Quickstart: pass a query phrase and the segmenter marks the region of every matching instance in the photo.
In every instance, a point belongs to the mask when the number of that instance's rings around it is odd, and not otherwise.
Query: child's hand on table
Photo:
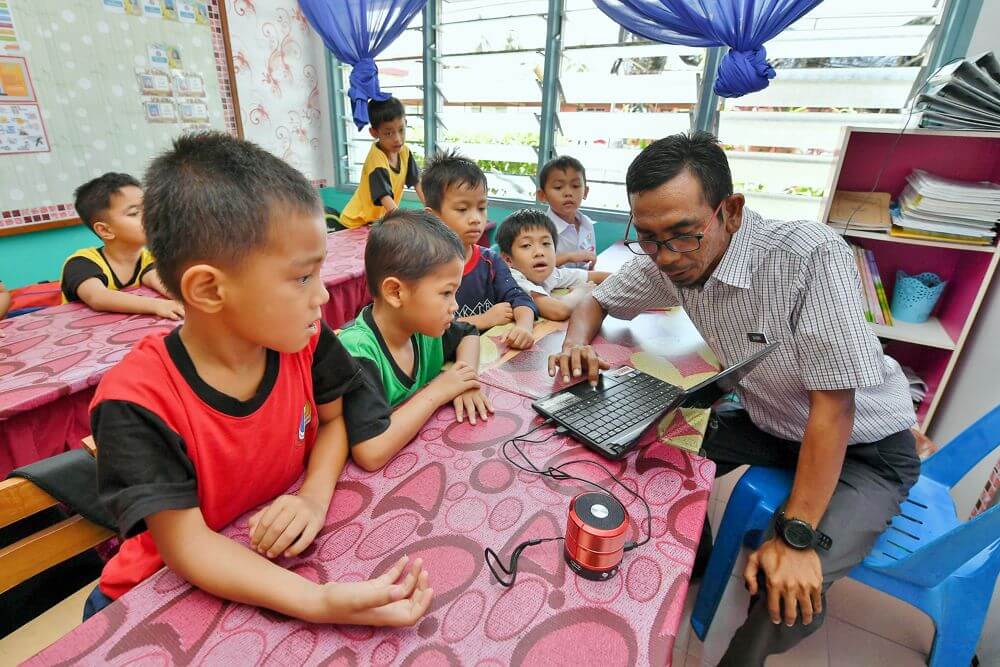
[[[449,368],[443,371],[427,386],[437,392],[441,398],[440,404],[455,399],[466,392],[479,389],[478,371],[465,362],[457,361]]]
[[[506,324],[513,321],[513,308],[509,302],[502,302],[495,305],[486,312],[483,316],[487,325],[486,329]]]
[[[250,543],[251,548],[270,559],[283,555],[287,557],[297,556],[310,545],[324,525],[326,511],[315,501],[307,497],[299,495],[282,495],[249,519]]]
[[[507,332],[502,342],[514,349],[525,350],[531,348],[534,343],[534,337],[532,331],[519,326],[515,326]]]
[[[151,314],[161,318],[173,320],[178,320],[184,318],[184,306],[179,302],[174,300],[164,299],[157,299],[149,298],[153,303],[151,307]]]
[[[422,559],[416,559],[403,581],[396,583],[407,564],[409,557],[403,556],[392,568],[382,575],[362,582],[334,582],[325,584],[319,589],[321,593],[315,618],[309,618],[314,622],[398,627],[414,625],[428,609],[433,596],[433,589],[428,587],[428,573],[422,570]]]
[[[576,253],[575,262],[587,262],[587,269],[592,269],[596,263],[597,258],[595,252],[582,250]]]
[[[488,417],[488,413],[493,413],[493,406],[487,397],[481,393],[481,389],[478,388],[474,389],[470,389],[455,397],[453,401],[457,422],[462,422],[464,417],[468,418],[469,422],[474,426],[477,422],[477,413],[485,421]]]

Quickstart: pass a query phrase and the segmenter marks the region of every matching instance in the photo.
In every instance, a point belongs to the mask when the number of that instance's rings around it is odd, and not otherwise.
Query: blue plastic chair
[[[921,475],[887,530],[880,536],[867,558],[850,572],[851,577],[921,609],[933,620],[936,630],[928,665],[968,665],[972,661],[1000,569],[1000,504],[963,523],[958,517],[949,490],[977,463],[1000,445],[1000,406],[996,407],[922,463]],[[793,470],[752,466],[737,483],[729,500],[690,620],[698,638],[705,639],[742,545],[758,548],[777,510],[790,492]]]

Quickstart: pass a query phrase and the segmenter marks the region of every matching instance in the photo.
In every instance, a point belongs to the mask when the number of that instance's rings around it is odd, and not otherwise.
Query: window
[[[424,82],[423,15],[419,16],[378,59],[383,89],[402,99],[408,111],[408,143],[423,164],[424,86],[433,84],[438,110],[432,121],[439,147],[456,148],[487,171],[490,196],[533,201],[537,168],[543,128],[550,130],[554,152],[578,158],[587,168],[590,191],[586,206],[616,210],[628,208],[623,186],[626,169],[640,150],[657,138],[689,129],[699,96],[716,72],[705,72],[707,49],[659,44],[630,33],[602,13],[590,0],[563,0],[561,16],[548,16],[550,0],[431,0],[437,5],[436,54],[434,82]],[[709,116],[729,157],[737,190],[745,193],[750,205],[777,217],[814,219],[818,216],[844,125],[902,128],[907,121],[906,103],[927,74],[923,65],[934,42],[946,0],[827,0],[766,45],[769,59],[779,73],[765,90],[739,98],[720,100]],[[345,122],[351,182],[356,182],[371,141],[367,129],[358,132],[348,116]],[[547,34],[553,21],[561,22],[562,40],[557,80],[543,83]],[[544,85],[554,86],[553,122],[542,122]],[[347,70],[343,68],[343,89],[347,90]]]
[[[929,50],[944,0],[826,0],[767,45],[767,56],[778,72],[767,89],[746,96],[722,101],[719,123],[719,138],[727,150],[736,188],[746,194],[749,205],[777,218],[817,219],[833,166],[843,126],[850,125],[902,128],[908,119],[904,108],[912,90],[923,81],[922,63]]]
[[[566,0],[564,38],[560,71],[560,102],[555,140],[556,152],[578,158],[586,167],[590,192],[584,205],[597,208],[627,209],[624,185],[626,170],[637,154],[654,139],[689,129],[692,109],[696,103],[704,64],[705,48],[664,45],[649,41],[627,31],[602,13],[591,0]]]
[[[476,160],[487,174],[490,195],[532,200],[536,189],[533,179],[537,169],[542,93],[541,88],[547,27],[547,0],[513,0],[506,2],[491,0],[440,0],[438,51],[440,55],[438,72],[439,110],[437,141],[442,148],[457,148],[466,156]]]
[[[423,94],[423,15],[418,13],[400,36],[382,52],[376,61],[379,72],[380,86],[382,90],[401,100],[407,113],[407,129],[406,142],[420,165],[424,158]],[[345,116],[343,120],[346,130],[349,183],[358,184],[363,164],[373,142],[367,126],[359,131],[353,121],[350,100],[347,95],[351,67],[342,66],[341,71]]]

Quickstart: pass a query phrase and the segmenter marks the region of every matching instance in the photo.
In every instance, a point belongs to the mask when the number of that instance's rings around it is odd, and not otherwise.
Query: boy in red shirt
[[[427,610],[432,593],[418,559],[399,583],[407,561],[404,557],[382,577],[362,582],[316,584],[272,562],[275,557],[299,555],[322,529],[334,488],[349,453],[340,398],[360,382],[359,367],[320,319],[320,309],[329,297],[319,276],[326,249],[325,225],[316,193],[299,172],[261,148],[218,132],[181,137],[149,166],[143,223],[165,287],[186,306],[185,324],[169,333],[144,338],[101,382],[91,406],[91,425],[97,443],[99,494],[127,539],[105,567],[99,584],[86,603],[85,618],[166,565],[195,585],[224,599],[265,607],[306,621],[378,625],[411,625]],[[245,512],[271,502],[250,519],[251,550],[217,532]],[[304,482],[297,494],[281,495],[304,473]]]

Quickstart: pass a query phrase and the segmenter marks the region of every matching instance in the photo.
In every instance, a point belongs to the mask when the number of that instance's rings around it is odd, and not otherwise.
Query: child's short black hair
[[[197,261],[235,263],[267,242],[269,221],[276,208],[293,208],[303,212],[322,214],[317,193],[301,173],[282,160],[256,145],[221,132],[202,132],[185,135],[174,140],[172,148],[154,159],[144,176],[148,186],[144,194],[143,220],[149,248],[156,258],[159,277],[174,296],[180,298],[180,279],[187,264]]]
[[[567,155],[563,155],[555,158],[547,162],[542,168],[538,176],[538,185],[539,189],[544,189],[551,172],[555,170],[566,171],[571,169],[580,173],[583,178],[584,184],[586,184],[586,172],[582,163],[577,159]]]
[[[551,236],[554,243],[558,239],[558,233],[553,222],[548,215],[540,211],[532,209],[521,209],[508,216],[499,226],[496,233],[496,242],[501,252],[510,256],[514,244],[518,236],[525,231],[535,229],[545,229]]]
[[[480,167],[472,160],[460,155],[456,149],[437,152],[426,164],[421,176],[421,185],[426,205],[432,209],[439,211],[443,202],[446,189],[450,186],[463,184],[473,188],[481,185],[485,190],[487,186],[486,176]]]
[[[371,226],[365,252],[365,267],[367,286],[373,298],[378,297],[381,284],[387,277],[393,276],[409,282],[421,279],[437,266],[457,259],[465,262],[464,246],[456,233],[433,214],[425,210],[396,209]]]
[[[95,223],[102,212],[107,210],[111,204],[111,196],[127,186],[141,187],[139,181],[127,173],[108,172],[81,185],[74,191],[74,205],[78,215],[84,224],[93,231]]]
[[[405,110],[401,100],[391,96],[386,100],[382,101],[370,100],[368,104],[369,123],[372,128],[377,130],[381,124],[401,118],[405,116]]]

